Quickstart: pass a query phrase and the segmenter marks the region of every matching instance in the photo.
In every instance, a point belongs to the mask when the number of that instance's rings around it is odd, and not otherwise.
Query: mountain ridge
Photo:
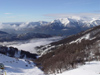
[[[54,21],[48,22],[43,21],[35,22],[31,22],[17,23],[4,23],[0,24],[1,28],[0,29],[4,31],[6,30],[7,31],[10,33],[12,33],[12,31],[16,33],[18,33],[22,32],[22,33],[26,32],[30,32],[41,33],[53,35],[65,35],[67,36],[78,33],[81,31],[83,31],[89,28],[100,25],[100,19],[96,19],[92,18],[89,20],[81,18],[72,18],[68,17],[70,18],[65,18],[55,19]],[[5,24],[6,26],[6,27],[4,26]]]

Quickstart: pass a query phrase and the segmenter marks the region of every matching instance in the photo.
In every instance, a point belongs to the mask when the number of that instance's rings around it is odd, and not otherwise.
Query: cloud
[[[37,39],[33,39],[28,41],[20,42],[16,41],[18,42],[8,42],[0,43],[0,45],[12,46],[18,48],[19,50],[23,50],[28,51],[32,53],[36,53],[36,51],[35,47],[48,44],[52,42],[57,41],[61,39],[61,37],[53,37],[51,38],[43,38],[39,39],[41,38]]]
[[[51,18],[55,19],[54,18],[56,19],[59,18],[61,18],[74,17],[84,17],[93,18],[97,18],[98,19],[99,18],[100,20],[100,14],[98,13],[80,13],[76,14],[70,13],[58,13],[56,14],[46,14],[43,16]]]
[[[11,14],[13,13],[3,13],[7,15]]]

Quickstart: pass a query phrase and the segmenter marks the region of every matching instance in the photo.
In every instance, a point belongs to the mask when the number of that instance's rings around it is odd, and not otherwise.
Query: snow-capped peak
[[[63,25],[64,23],[64,27],[65,26],[70,22],[68,18],[62,18],[64,19],[59,19],[59,20]]]
[[[64,25],[64,27],[68,26],[69,23],[79,22],[79,21],[83,22],[83,20],[82,20],[78,17],[70,17],[66,18],[60,18],[53,21],[50,23],[62,23],[60,24]]]
[[[85,27],[83,25],[87,26],[87,27],[100,25],[100,21],[99,19],[86,17],[82,17],[72,16],[74,17],[61,18],[55,20],[50,23],[59,23],[63,25],[64,27],[68,26],[68,27],[73,25],[69,23],[71,23],[75,24],[74,23],[80,24],[78,25],[81,26]],[[99,21],[97,21],[98,19]]]
[[[71,22],[75,22],[78,21],[78,20],[70,18],[61,18],[57,19],[51,22],[52,23],[60,23],[64,25],[65,26]]]

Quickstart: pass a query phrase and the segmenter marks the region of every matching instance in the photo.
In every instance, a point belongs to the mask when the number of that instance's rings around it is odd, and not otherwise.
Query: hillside
[[[37,57],[38,55],[34,53],[31,53],[27,51],[22,50],[18,50],[17,48],[12,47],[0,46],[0,53],[8,56],[11,57],[24,59],[28,59],[32,60],[37,59]]]
[[[35,38],[44,38],[53,37],[51,35],[47,34],[38,33],[30,32],[31,33],[27,33],[17,34],[7,34],[1,33],[0,36],[0,42],[4,42],[7,41],[5,42],[14,41],[22,41],[29,40]],[[5,33],[6,33],[6,32],[5,31]]]
[[[41,69],[46,73],[60,73],[66,70],[73,69],[71,68],[75,68],[79,65],[81,65],[85,64],[86,61],[99,60],[100,60],[100,45],[99,47],[100,43],[100,26],[98,26],[93,28],[92,28],[83,32],[79,33],[75,35],[69,36],[69,37],[57,42],[52,43],[48,45],[40,47],[37,47],[39,52],[40,52],[41,56],[40,58],[36,60],[37,63],[41,63],[42,65],[40,66],[44,67]],[[42,48],[42,52],[41,50]]]
[[[9,33],[2,31],[1,32],[0,30],[0,35],[7,34]]]

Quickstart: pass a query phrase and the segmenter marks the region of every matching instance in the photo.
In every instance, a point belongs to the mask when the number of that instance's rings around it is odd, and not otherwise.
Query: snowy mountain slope
[[[0,63],[3,63],[5,66],[5,70],[7,74],[8,75],[31,75],[29,74],[36,75],[44,75],[42,71],[38,68],[35,66],[34,62],[30,61],[31,60],[26,60],[22,59],[14,58],[9,57],[2,54],[0,54]]]
[[[70,36],[59,41],[48,44],[48,45],[37,47],[38,48],[37,52],[39,50],[41,57],[35,60],[38,62],[42,63],[43,71],[46,73],[52,74],[53,73],[57,73],[61,72],[60,73],[70,69],[76,68],[79,65],[85,65],[83,64],[87,61],[96,60],[100,60],[100,26],[99,26],[92,28],[88,30],[82,32],[75,35]]]
[[[66,71],[60,74],[56,74],[59,75],[100,75],[100,61],[93,61],[91,62],[86,62],[86,64],[77,68],[72,70]]]

